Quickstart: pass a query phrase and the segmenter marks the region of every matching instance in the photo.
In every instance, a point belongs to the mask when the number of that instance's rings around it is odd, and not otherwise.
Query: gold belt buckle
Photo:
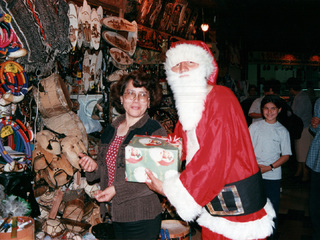
[[[235,185],[231,185],[231,186],[224,187],[218,195],[218,198],[222,207],[223,211],[215,211],[210,201],[207,205],[206,205],[210,213],[210,214],[215,215],[231,215],[229,216],[235,215],[239,215],[244,213],[244,209],[238,192],[237,188]],[[235,210],[230,211],[227,207],[223,195],[224,192],[232,192],[237,209]]]

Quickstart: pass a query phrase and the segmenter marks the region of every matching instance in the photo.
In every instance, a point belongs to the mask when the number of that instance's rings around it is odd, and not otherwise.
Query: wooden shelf
[[[104,10],[104,14],[119,16],[121,8],[122,9],[124,9],[125,6],[127,1],[125,0],[118,0],[117,2],[117,6],[106,3],[106,1],[100,0],[87,0],[87,3],[92,7],[97,7],[101,6]],[[82,6],[83,4],[83,0],[67,0],[68,3],[71,2],[75,3],[78,6]],[[120,7],[121,6],[123,7]]]

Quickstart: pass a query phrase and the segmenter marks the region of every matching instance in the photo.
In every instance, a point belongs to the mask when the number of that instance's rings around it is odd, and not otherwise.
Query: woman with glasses
[[[152,107],[158,104],[162,95],[162,90],[160,84],[149,75],[139,71],[134,71],[124,76],[111,88],[111,98],[117,110],[124,113],[106,127],[101,136],[97,161],[95,161],[88,156],[80,154],[79,164],[86,173],[86,177],[89,182],[95,181],[99,181],[101,190],[95,194],[95,198],[100,204],[100,210],[103,217],[107,214],[106,202],[110,207],[110,212],[116,239],[157,239],[161,228],[161,214],[162,208],[157,194],[150,190],[146,184],[142,183],[126,182],[125,177],[125,148],[128,144],[134,135],[155,135],[166,136],[167,134],[164,128],[157,121],[150,118],[147,112],[148,108]]]

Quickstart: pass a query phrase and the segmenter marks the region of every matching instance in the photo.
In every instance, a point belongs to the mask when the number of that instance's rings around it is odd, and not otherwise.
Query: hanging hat
[[[189,40],[185,41],[180,41],[172,43],[171,48],[166,52],[167,59],[166,57],[165,67],[166,71],[171,71],[171,68],[181,62],[186,61],[191,61],[197,63],[202,66],[204,66],[207,71],[206,74],[207,79],[207,83],[211,85],[215,85],[218,73],[218,66],[210,49],[204,42],[196,40]]]

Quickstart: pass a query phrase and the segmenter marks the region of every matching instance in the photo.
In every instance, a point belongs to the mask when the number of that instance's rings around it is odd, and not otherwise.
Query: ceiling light
[[[209,24],[204,23],[202,24],[201,25],[201,30],[204,32],[208,31],[209,27]]]

